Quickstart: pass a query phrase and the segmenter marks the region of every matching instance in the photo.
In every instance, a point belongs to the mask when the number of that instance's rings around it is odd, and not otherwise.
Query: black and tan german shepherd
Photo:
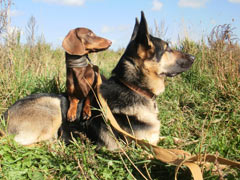
[[[140,24],[137,18],[131,39],[125,51],[117,65],[112,71],[112,75],[108,80],[104,81],[100,88],[100,92],[106,100],[116,119],[121,127],[128,132],[132,134],[139,139],[144,139],[153,144],[157,144],[159,138],[160,128],[160,122],[157,117],[158,111],[155,100],[156,95],[157,96],[165,90],[164,79],[167,77],[172,77],[189,69],[194,61],[194,56],[179,51],[173,50],[169,47],[168,43],[160,39],[149,34],[146,20],[142,11]],[[95,143],[106,146],[110,150],[116,149],[117,145],[112,135],[109,131],[99,111],[93,109],[91,118],[86,123],[82,123],[81,110],[81,105],[79,103],[77,121],[69,124],[66,120],[66,116],[69,103],[66,96],[54,94],[34,94],[26,97],[18,101],[8,109],[5,114],[5,118],[8,122],[8,132],[15,135],[15,141],[24,145],[32,144],[44,140],[49,140],[56,137],[61,130],[62,136],[66,139],[70,139],[70,133],[74,131],[82,131]],[[121,138],[120,134],[114,132],[116,136]]]

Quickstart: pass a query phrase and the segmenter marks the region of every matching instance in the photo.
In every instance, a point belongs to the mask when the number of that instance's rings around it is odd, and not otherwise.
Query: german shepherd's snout
[[[163,66],[163,70],[162,74],[164,74],[169,77],[173,77],[189,69],[192,65],[195,59],[196,58],[192,55],[185,53],[183,53],[179,51],[173,50],[168,51],[164,53],[162,60]]]

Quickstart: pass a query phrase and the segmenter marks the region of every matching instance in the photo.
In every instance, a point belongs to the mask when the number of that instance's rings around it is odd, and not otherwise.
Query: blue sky
[[[240,39],[240,0],[13,0],[14,4],[11,10],[11,26],[18,28],[22,31],[22,41],[25,42],[25,30],[30,17],[34,16],[37,23],[37,33],[39,37],[42,33],[46,41],[56,47],[60,47],[63,39],[70,29],[78,27],[87,27],[100,36],[110,39],[113,43],[111,48],[115,49],[125,47],[129,41],[135,21],[135,17],[140,18],[140,11],[143,10],[150,28],[154,29],[155,21],[160,27],[163,23],[166,30],[166,34],[163,38],[176,43],[179,37],[187,36],[191,39],[197,41],[209,34],[212,28],[217,25],[230,24],[236,28],[235,33]]]

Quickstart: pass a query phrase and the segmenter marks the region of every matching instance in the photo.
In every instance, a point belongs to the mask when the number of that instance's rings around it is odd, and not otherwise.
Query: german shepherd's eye
[[[164,51],[170,52],[174,51],[170,48],[169,43],[165,42],[167,43],[164,45]]]
[[[169,48],[169,44],[166,42],[164,45],[164,51],[167,51]]]
[[[164,44],[163,48],[164,52],[167,48],[167,44]]]

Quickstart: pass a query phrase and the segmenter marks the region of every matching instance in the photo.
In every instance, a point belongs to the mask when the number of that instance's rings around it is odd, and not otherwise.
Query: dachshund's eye
[[[88,34],[89,36],[93,36],[95,35],[91,32],[89,32]]]

